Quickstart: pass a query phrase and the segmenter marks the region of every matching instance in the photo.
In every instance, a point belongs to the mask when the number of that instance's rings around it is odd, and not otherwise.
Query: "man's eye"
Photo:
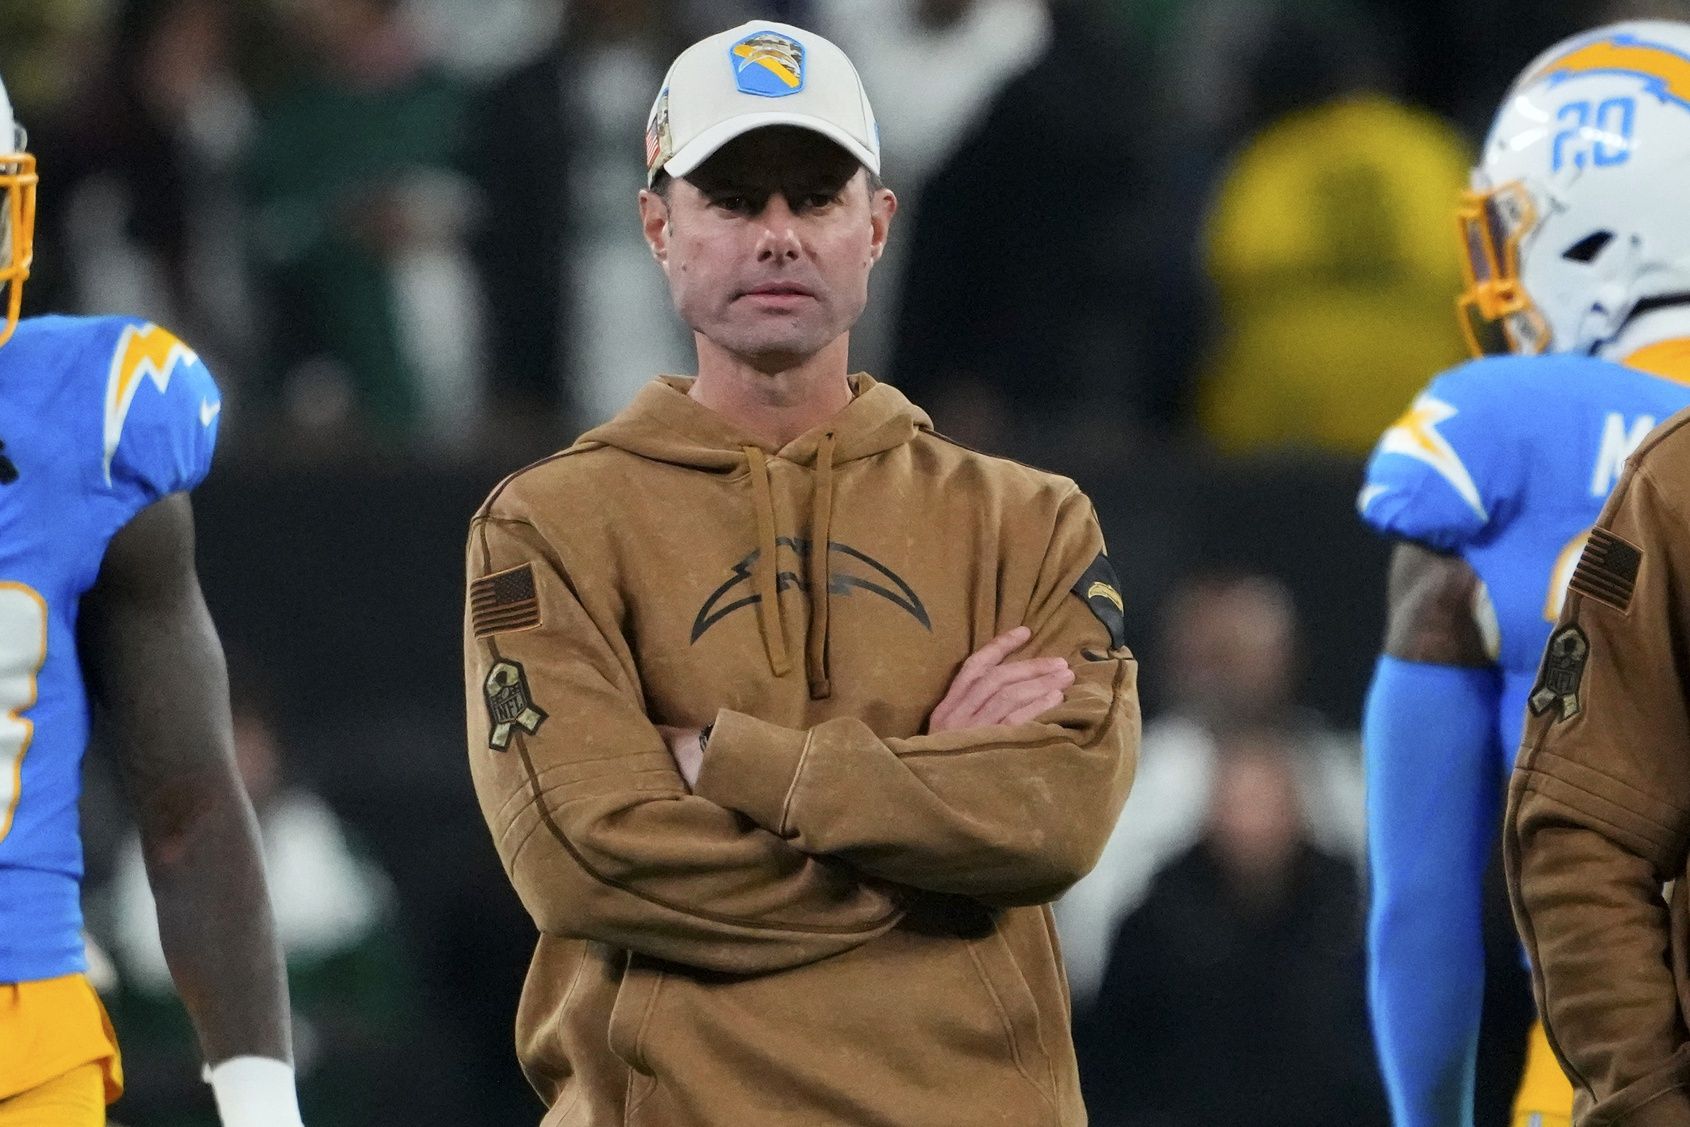
[[[836,194],[825,192],[818,192],[805,195],[801,199],[801,206],[805,209],[819,209],[824,208],[834,203],[837,198]]]
[[[740,195],[717,196],[713,201],[714,206],[729,212],[742,212],[748,210],[748,201],[747,197]]]

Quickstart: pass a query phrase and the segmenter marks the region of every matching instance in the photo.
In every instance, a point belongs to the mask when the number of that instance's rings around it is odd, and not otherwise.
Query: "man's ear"
[[[892,221],[898,209],[899,204],[896,196],[890,189],[882,188],[874,191],[871,197],[871,262],[877,262],[884,253]]]
[[[666,269],[668,256],[669,224],[669,209],[667,201],[659,194],[650,190],[641,190],[638,199],[643,234],[656,261]]]

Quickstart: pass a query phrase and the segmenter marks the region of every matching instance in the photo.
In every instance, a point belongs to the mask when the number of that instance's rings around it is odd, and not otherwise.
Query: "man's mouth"
[[[814,298],[814,292],[798,283],[784,282],[770,282],[751,287],[743,292],[741,296],[753,298],[773,303],[789,303],[804,299]]]

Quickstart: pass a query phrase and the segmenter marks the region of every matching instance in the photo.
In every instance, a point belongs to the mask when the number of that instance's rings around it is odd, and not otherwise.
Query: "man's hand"
[[[684,729],[658,725],[658,729],[667,744],[681,774],[689,789],[695,786],[702,767],[701,729]]]
[[[928,719],[929,734],[996,725],[1013,725],[1028,722],[1061,703],[1076,676],[1064,658],[1036,658],[1010,662],[1005,659],[1029,639],[1032,631],[1021,625],[995,638],[965,661],[944,697]]]

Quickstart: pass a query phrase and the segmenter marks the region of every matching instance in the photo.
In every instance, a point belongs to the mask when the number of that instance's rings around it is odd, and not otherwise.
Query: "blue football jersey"
[[[1365,521],[1378,531],[1462,557],[1482,580],[1495,611],[1497,660],[1503,681],[1497,732],[1508,772],[1520,737],[1525,706],[1547,639],[1587,536],[1630,455],[1657,424],[1690,404],[1690,386],[1591,356],[1492,357],[1471,362],[1438,376],[1384,435],[1370,459],[1358,506]]]
[[[32,981],[84,970],[80,901],[82,858],[78,819],[81,765],[89,730],[89,706],[75,644],[79,599],[95,583],[110,538],[144,507],[169,494],[194,487],[209,470],[221,406],[216,385],[194,352],[162,328],[131,319],[50,317],[25,320],[0,351],[0,637],[0,982]]]

